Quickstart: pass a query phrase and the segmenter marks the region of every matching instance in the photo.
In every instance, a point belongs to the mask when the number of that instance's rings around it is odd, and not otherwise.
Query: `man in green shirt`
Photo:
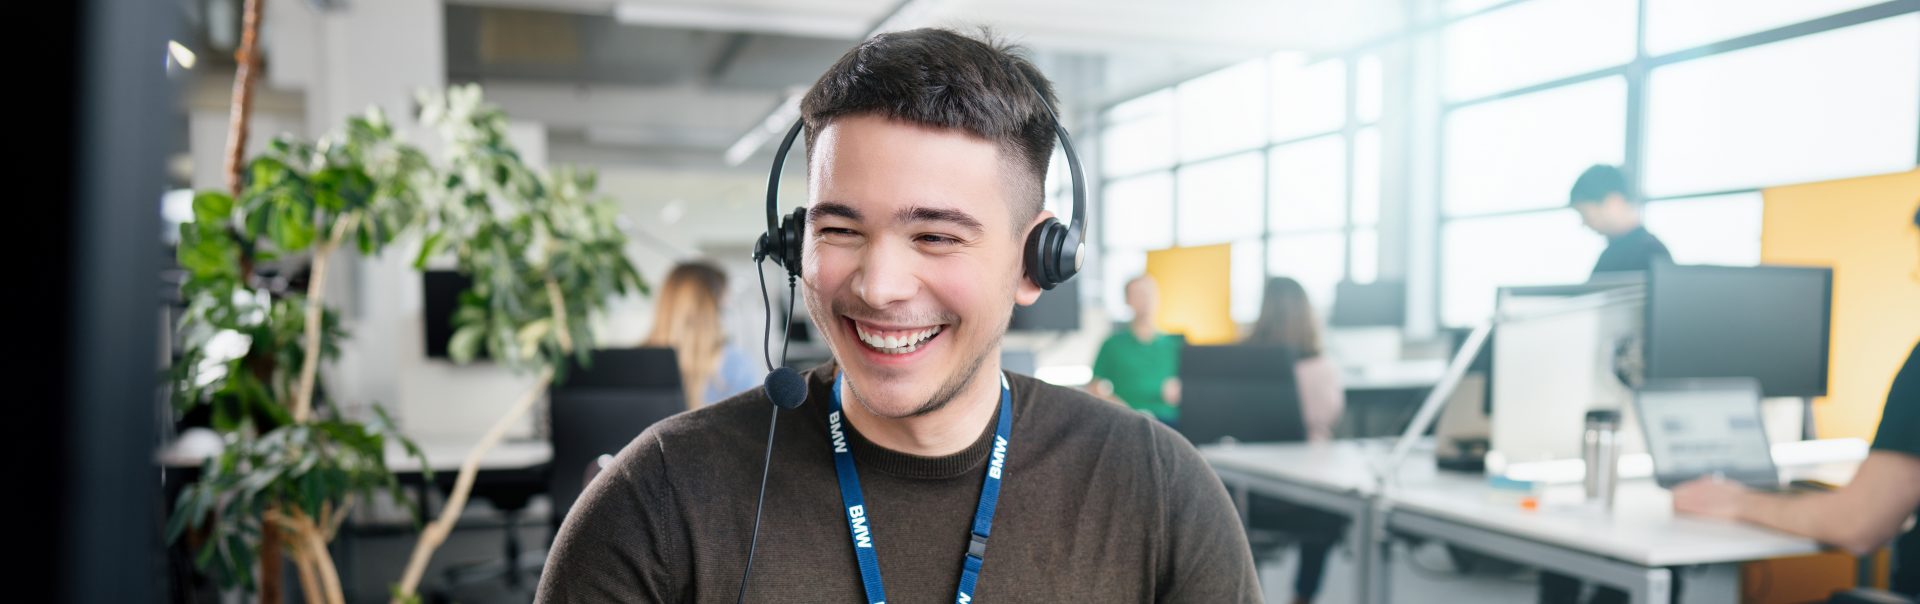
[[[1130,407],[1170,424],[1177,420],[1181,386],[1177,377],[1180,350],[1185,339],[1178,335],[1161,333],[1153,326],[1153,316],[1158,304],[1157,285],[1150,276],[1142,275],[1128,282],[1125,288],[1126,301],[1134,314],[1126,329],[1116,329],[1101,346],[1092,369],[1093,381],[1088,388],[1097,395],[1117,399]]]

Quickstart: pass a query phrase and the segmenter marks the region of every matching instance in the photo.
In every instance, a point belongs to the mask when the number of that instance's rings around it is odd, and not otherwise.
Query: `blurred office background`
[[[431,129],[421,123],[415,93],[477,83],[508,118],[507,136],[529,166],[589,168],[619,212],[628,258],[653,285],[681,260],[708,259],[728,273],[723,320],[728,337],[758,355],[763,313],[750,252],[763,227],[768,165],[794,113],[789,104],[834,60],[875,28],[985,26],[1023,46],[1053,81],[1088,174],[1090,255],[1079,278],[1019,317],[1006,342],[1008,366],[1066,386],[1087,385],[1099,343],[1132,318],[1123,291],[1129,278],[1152,272],[1172,291],[1198,273],[1226,284],[1164,309],[1157,323],[1200,343],[1228,343],[1251,328],[1268,277],[1289,276],[1305,286],[1347,384],[1348,411],[1334,432],[1339,439],[1399,435],[1469,329],[1493,315],[1501,288],[1583,284],[1607,240],[1583,227],[1567,196],[1575,178],[1591,164],[1618,164],[1645,201],[1645,223],[1684,265],[1833,267],[1829,380],[1791,433],[1871,439],[1890,376],[1920,330],[1912,229],[1901,229],[1920,192],[1920,2],[1908,0],[1369,0],[1342,2],[1015,0],[266,0],[246,155],[265,152],[276,135],[312,141],[377,105],[390,116],[400,139],[439,154]],[[148,165],[151,178],[126,180],[83,214],[146,213],[142,220],[95,227],[75,217],[79,253],[132,255],[118,270],[144,273],[115,309],[74,312],[67,338],[134,307],[148,314],[97,340],[165,356],[181,313],[178,225],[194,220],[194,191],[222,190],[244,0],[163,0],[130,12],[103,1],[75,9],[77,97],[106,104],[72,124],[139,123],[137,130],[91,132],[91,146],[120,137],[130,155],[77,162],[74,183]],[[327,291],[350,335],[320,383],[347,416],[369,418],[375,401],[391,412],[397,431],[455,457],[538,380],[495,363],[455,364],[434,350],[456,295],[413,268],[415,238],[378,257],[342,256]],[[529,550],[545,549],[549,504],[544,479],[479,494],[423,584],[433,594],[459,593],[451,569],[498,558],[508,530]],[[382,600],[415,535],[402,509],[369,505],[338,549],[350,601]],[[102,414],[135,424],[123,456],[178,447],[190,425],[158,394],[130,401],[125,392],[62,412],[75,444],[99,437]],[[1442,601],[1531,600],[1528,574],[1434,578],[1416,566],[1404,580],[1432,586]],[[651,330],[655,298],[636,295],[612,300],[591,326],[601,347],[637,347]],[[169,569],[146,595],[210,602],[211,582],[157,551],[146,562]],[[1057,154],[1047,188],[1049,210],[1071,217],[1066,168]],[[555,430],[540,411],[511,427],[509,442],[545,442]],[[783,176],[783,211],[805,201],[805,174],[796,161]],[[794,341],[796,363],[826,358],[822,342],[803,325]],[[143,495],[157,507],[123,520],[161,522],[172,506],[156,487]],[[1287,567],[1267,568],[1270,601],[1285,601]],[[147,375],[153,355],[96,361]],[[149,64],[134,78],[99,59],[132,56]],[[82,292],[91,266],[76,259],[72,292]],[[111,462],[79,455],[66,466],[77,472]],[[1401,601],[1435,601],[1402,584]]]

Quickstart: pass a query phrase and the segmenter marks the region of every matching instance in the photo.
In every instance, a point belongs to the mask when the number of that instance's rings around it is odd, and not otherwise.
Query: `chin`
[[[940,408],[969,383],[981,364],[979,358],[969,358],[958,323],[937,323],[922,325],[889,325],[837,316],[839,325],[834,338],[836,357],[852,384],[858,403],[875,415],[891,418],[903,418],[925,414]]]

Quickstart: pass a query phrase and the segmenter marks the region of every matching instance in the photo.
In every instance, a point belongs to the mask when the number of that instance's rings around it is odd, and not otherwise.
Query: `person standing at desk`
[[[1920,527],[1900,534],[1909,517],[1920,513],[1920,341],[1916,343],[1891,385],[1871,451],[1848,484],[1833,492],[1781,495],[1755,492],[1737,483],[1702,478],[1677,486],[1673,491],[1673,508],[1680,513],[1748,522],[1811,538],[1846,550],[1857,556],[1866,556],[1892,540],[1896,565],[1892,575],[1891,591],[1920,600]],[[1912,225],[1920,229],[1920,210],[1916,210]]]
[[[1643,226],[1643,204],[1633,195],[1626,174],[1616,166],[1600,164],[1589,167],[1576,179],[1569,196],[1570,204],[1580,215],[1584,226],[1608,238],[1608,243],[1592,269],[1590,279],[1600,278],[1610,273],[1644,273],[1656,262],[1671,262],[1671,256],[1666,246]],[[1543,570],[1540,576],[1539,600],[1543,604],[1569,604],[1579,602],[1582,585],[1577,579]],[[1593,604],[1610,604],[1628,601],[1626,592],[1598,585],[1589,602]]]
[[[1618,167],[1607,165],[1594,165],[1578,176],[1570,195],[1570,204],[1580,215],[1584,226],[1608,238],[1608,244],[1596,262],[1591,273],[1597,277],[1603,273],[1645,271],[1655,262],[1671,262],[1671,255],[1662,242],[1643,226],[1642,205],[1631,192],[1627,177]]]
[[[1092,370],[1093,380],[1088,389],[1099,397],[1116,398],[1130,407],[1172,425],[1177,421],[1180,390],[1178,375],[1180,349],[1185,343],[1181,336],[1159,332],[1152,322],[1158,303],[1157,285],[1151,276],[1141,275],[1129,281],[1125,287],[1126,302],[1134,314],[1126,329],[1115,330],[1099,349]]]

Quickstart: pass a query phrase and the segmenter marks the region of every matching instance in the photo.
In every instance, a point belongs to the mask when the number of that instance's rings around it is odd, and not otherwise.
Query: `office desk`
[[[1245,444],[1220,444],[1201,447],[1200,451],[1234,496],[1245,524],[1248,495],[1258,494],[1343,516],[1349,519],[1348,538],[1358,551],[1368,552],[1374,527],[1373,504],[1376,495],[1375,464],[1385,461],[1392,441],[1377,440],[1343,440],[1327,443]],[[1356,574],[1356,592],[1365,603],[1373,587],[1372,556],[1361,555]]]
[[[1736,602],[1740,599],[1738,563],[1815,553],[1823,549],[1811,540],[1744,524],[1674,516],[1669,493],[1648,480],[1622,481],[1613,511],[1584,502],[1583,488],[1578,484],[1548,488],[1537,511],[1525,511],[1515,501],[1498,496],[1480,476],[1440,474],[1431,479],[1390,488],[1383,501],[1384,515],[1379,521],[1387,533],[1426,538],[1622,589],[1637,603],[1668,603],[1674,567],[1702,567],[1703,571],[1685,577],[1685,602]],[[1389,544],[1381,543],[1381,558],[1390,557]]]
[[[1352,518],[1349,536],[1360,549],[1356,578],[1362,603],[1390,602],[1391,535],[1421,537],[1624,589],[1638,602],[1667,603],[1674,567],[1698,567],[1684,578],[1685,602],[1733,602],[1739,599],[1739,563],[1814,553],[1823,548],[1811,540],[1744,524],[1677,516],[1671,511],[1671,496],[1649,479],[1623,479],[1613,512],[1586,504],[1578,483],[1547,488],[1538,511],[1522,510],[1514,497],[1488,487],[1484,475],[1435,471],[1431,444],[1417,446],[1389,484],[1375,482],[1377,464],[1384,463],[1391,443],[1382,439],[1324,443],[1213,445],[1200,448],[1203,456],[1237,498],[1251,492]],[[1776,444],[1773,455],[1785,474],[1843,483],[1865,452],[1863,442],[1823,442]]]
[[[1404,472],[1381,494],[1375,520],[1382,529],[1375,564],[1384,570],[1391,559],[1387,534],[1419,536],[1619,588],[1629,593],[1634,602],[1665,604],[1670,600],[1675,568],[1693,567],[1682,583],[1684,601],[1690,604],[1740,601],[1740,563],[1816,553],[1825,549],[1816,541],[1748,524],[1674,515],[1671,494],[1642,473],[1637,478],[1625,472],[1612,511],[1584,502],[1584,487],[1576,483],[1545,488],[1538,510],[1524,511],[1512,497],[1489,487],[1483,475],[1440,472],[1423,475]],[[1787,478],[1814,477],[1843,485],[1866,454],[1865,443],[1856,439],[1778,443],[1771,448],[1775,462]],[[1430,447],[1409,457],[1408,464],[1432,465]],[[1384,595],[1391,587],[1383,584],[1375,592]]]
[[[1401,361],[1354,368],[1343,368],[1342,378],[1348,408],[1336,430],[1336,435],[1341,438],[1366,438],[1399,435],[1417,411],[1421,403],[1444,371],[1444,363],[1437,361]]]

